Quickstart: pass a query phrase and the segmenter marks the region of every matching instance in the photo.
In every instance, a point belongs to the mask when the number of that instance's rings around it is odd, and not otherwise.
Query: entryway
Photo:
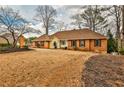
[[[54,41],[53,45],[56,50],[57,47],[57,43],[58,42]]]

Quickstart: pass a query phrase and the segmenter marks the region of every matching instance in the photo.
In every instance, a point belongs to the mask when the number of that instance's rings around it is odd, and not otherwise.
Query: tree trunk
[[[122,7],[122,28],[123,40],[124,38],[124,4]]]
[[[124,4],[122,7],[122,45],[124,49]]]
[[[13,42],[13,43],[12,47],[15,48],[16,46],[16,40],[14,32],[12,32]]]
[[[122,7],[122,45],[121,45],[123,49],[124,47],[124,4]]]
[[[116,20],[116,37],[115,35],[116,39],[118,52],[119,51],[121,47],[121,43],[120,40],[121,42],[120,33],[120,15],[121,17],[119,10],[120,8],[118,6],[114,5],[115,16]]]
[[[48,35],[48,27],[46,27],[46,35]]]
[[[81,28],[81,24],[79,22],[78,27],[80,30]]]
[[[6,38],[5,38],[8,44],[9,46],[10,44],[10,43],[8,39]]]
[[[16,40],[14,38],[13,44],[13,48],[17,47],[16,46]]]

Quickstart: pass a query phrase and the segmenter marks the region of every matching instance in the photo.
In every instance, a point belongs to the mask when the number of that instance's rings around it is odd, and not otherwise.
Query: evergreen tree
[[[113,37],[113,36],[110,30],[109,29],[107,33],[108,39],[108,47],[107,45],[108,49],[107,51],[108,53],[115,52],[117,51],[117,43]]]

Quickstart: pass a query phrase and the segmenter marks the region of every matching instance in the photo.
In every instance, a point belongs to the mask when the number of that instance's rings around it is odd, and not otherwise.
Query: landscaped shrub
[[[119,53],[122,55],[124,55],[124,48],[120,49]]]
[[[108,42],[108,51],[107,49],[108,53],[114,52],[117,52],[117,43],[115,39],[109,39]]]
[[[28,45],[25,45],[24,48],[28,49]]]
[[[5,50],[11,47],[13,45],[4,44],[0,44],[0,51]]]
[[[0,47],[9,47],[11,45],[5,44],[0,44]]]

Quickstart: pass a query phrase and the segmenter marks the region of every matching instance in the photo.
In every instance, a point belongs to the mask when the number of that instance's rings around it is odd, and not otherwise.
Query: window
[[[71,42],[71,46],[74,47],[76,47],[76,40],[72,40]]]
[[[100,47],[101,45],[101,40],[97,39],[96,41],[95,39],[95,45],[94,43],[95,47]]]
[[[61,40],[60,43],[61,41],[61,45],[65,45],[66,44],[65,40]]]
[[[40,43],[41,46],[44,46],[44,42],[42,40]]]
[[[36,41],[38,42],[35,42],[35,45],[38,47],[40,47],[40,42]]]
[[[85,40],[79,40],[79,46],[81,47],[85,47]]]
[[[35,46],[38,46],[38,42],[35,42]]]

